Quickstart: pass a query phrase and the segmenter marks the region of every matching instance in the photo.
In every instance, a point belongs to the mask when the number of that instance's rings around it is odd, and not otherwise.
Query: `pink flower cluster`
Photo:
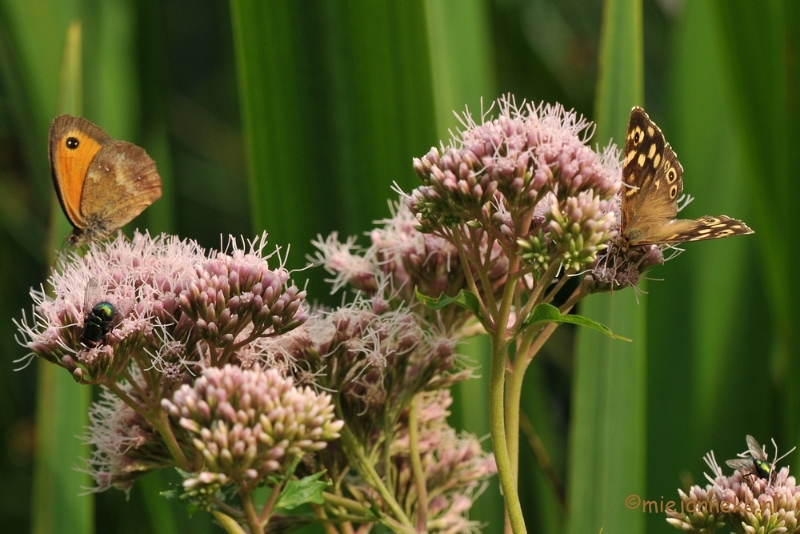
[[[595,259],[596,255],[614,235],[618,220],[610,202],[620,187],[620,164],[617,151],[612,146],[600,155],[586,145],[592,124],[559,106],[525,104],[519,108],[508,97],[497,101],[498,117],[478,124],[468,113],[463,116],[464,131],[439,150],[433,147],[423,158],[414,160],[414,167],[423,184],[411,194],[408,204],[421,231],[445,235],[464,224],[490,232],[507,252],[514,252],[518,245],[526,249],[529,257],[537,256],[535,263],[539,269],[561,259],[568,270],[575,272]]]
[[[31,323],[25,317],[18,323],[24,345],[31,350],[30,356],[38,356],[64,367],[79,381],[90,383],[114,382],[133,358],[142,369],[154,368],[176,379],[192,369],[223,364],[235,357],[235,351],[260,337],[284,333],[302,324],[308,316],[303,304],[306,294],[289,283],[289,274],[284,268],[270,269],[263,253],[267,243],[265,234],[240,250],[233,241],[231,253],[215,252],[209,256],[195,243],[163,235],[155,238],[137,233],[130,242],[122,236],[104,245],[91,244],[83,257],[73,250],[62,256],[59,267],[49,280],[54,292],[52,296],[43,290],[31,292],[35,305]],[[87,342],[84,326],[91,320],[93,307],[102,302],[111,303],[115,317],[104,326],[103,338]]]
[[[325,448],[328,442],[337,438],[344,422],[334,419],[334,408],[330,395],[317,393],[310,388],[296,388],[291,378],[285,378],[275,369],[263,371],[258,365],[249,370],[226,364],[223,368],[209,368],[191,385],[185,384],[173,394],[172,399],[162,399],[162,404],[172,419],[192,436],[192,444],[204,463],[201,470],[183,483],[187,490],[197,490],[200,486],[211,485],[220,487],[232,482],[243,488],[253,488],[262,482],[267,475],[281,472],[291,460]]]
[[[691,487],[688,493],[679,490],[681,505],[668,513],[667,523],[685,532],[696,533],[715,532],[727,524],[733,532],[747,534],[756,532],[766,534],[800,533],[798,514],[800,507],[800,490],[794,477],[789,475],[789,467],[784,467],[771,474],[768,481],[753,474],[744,474],[737,470],[730,476],[725,476],[711,452],[705,458],[714,476],[705,475],[711,483],[703,487],[696,485]]]

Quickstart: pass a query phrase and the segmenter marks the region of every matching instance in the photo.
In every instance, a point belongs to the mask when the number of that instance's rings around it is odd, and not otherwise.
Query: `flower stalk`
[[[423,184],[409,195],[406,203],[416,219],[418,231],[447,239],[456,249],[464,276],[464,288],[474,296],[477,318],[491,338],[490,389],[490,421],[493,446],[510,529],[516,534],[526,532],[516,487],[519,457],[519,410],[524,372],[558,323],[529,326],[527,321],[541,303],[554,301],[571,280],[590,270],[619,230],[617,194],[620,188],[620,153],[612,146],[599,155],[585,144],[592,125],[558,106],[524,104],[518,108],[511,98],[497,100],[498,117],[478,123],[466,112],[463,117],[464,130],[457,133],[450,142],[414,161],[414,167]],[[580,283],[562,313],[566,313],[585,294]],[[510,346],[517,346],[512,356]]]
[[[425,474],[423,468],[420,456],[419,443],[419,396],[416,396],[411,403],[409,411],[409,437],[410,455],[414,480],[418,494],[417,517],[417,532],[423,533],[427,531],[427,515],[428,499]]]

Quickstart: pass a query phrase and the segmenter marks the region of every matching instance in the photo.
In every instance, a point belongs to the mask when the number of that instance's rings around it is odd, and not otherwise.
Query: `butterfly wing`
[[[717,217],[707,216],[694,220],[674,220],[678,210],[678,201],[683,191],[683,169],[677,157],[658,126],[653,122],[641,108],[635,106],[631,113],[625,147],[625,158],[623,166],[623,182],[627,188],[623,191],[621,207],[622,217],[621,232],[629,245],[664,245],[753,233],[744,222],[722,215]]]
[[[666,143],[663,133],[641,108],[634,107],[630,116],[625,148],[625,157],[623,167],[623,182],[625,186],[621,203],[623,237],[632,245],[652,243],[660,228],[672,221],[677,213],[677,201],[683,189],[682,168],[670,146]]]
[[[736,235],[750,234],[754,232],[743,222],[724,215],[716,216],[705,216],[695,220],[674,220],[659,229],[651,235],[651,243],[662,244],[671,244],[720,238]]]
[[[103,238],[130,221],[161,196],[161,181],[153,161],[142,148],[127,142],[113,140],[101,129],[83,118],[62,115],[55,118],[51,124],[49,136],[49,154],[52,177],[59,200],[66,216],[75,229],[70,239],[73,244]]]
[[[68,220],[77,229],[86,229],[86,222],[81,210],[81,201],[84,189],[85,177],[91,164],[106,142],[111,140],[102,130],[83,118],[61,115],[54,118],[51,124],[49,134],[49,158],[51,169],[51,175],[59,201]]]
[[[160,197],[162,193],[161,182],[155,163],[142,148],[124,141],[111,141],[102,148],[90,165],[86,177],[81,203],[81,210],[88,223],[86,239],[91,240],[101,238],[124,226]]]

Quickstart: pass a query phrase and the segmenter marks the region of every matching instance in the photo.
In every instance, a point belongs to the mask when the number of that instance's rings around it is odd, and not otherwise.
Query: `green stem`
[[[139,415],[152,424],[155,425],[156,421],[151,412],[148,411],[135,401],[115,382],[109,383],[104,385]]]
[[[269,521],[274,512],[274,507],[283,488],[283,481],[274,487],[258,518],[260,524],[264,525],[268,524]]]
[[[519,455],[519,422],[521,393],[524,375],[530,360],[526,357],[535,335],[535,329],[531,328],[524,332],[518,344],[514,360],[507,380],[505,395],[505,422],[507,445],[515,485],[518,485]]]
[[[323,506],[312,503],[310,506],[321,523],[322,527],[326,534],[338,534],[338,531],[327,515]],[[344,534],[354,534],[354,532],[351,523],[345,522],[339,525],[341,530]]]
[[[250,491],[240,488],[238,492],[242,505],[247,525],[250,530],[251,534],[261,534],[263,531],[263,527],[260,522],[251,498]]]
[[[508,322],[517,284],[511,281],[505,287],[499,309],[495,319],[494,330],[491,335],[492,345],[490,372],[490,428],[492,444],[501,488],[505,501],[508,520],[515,534],[527,533],[512,468],[505,429],[504,398],[506,363],[509,345]],[[516,272],[519,267],[519,257],[513,254],[509,259],[509,272]]]
[[[241,527],[234,519],[220,511],[216,510],[212,510],[212,514],[225,531],[229,534],[246,534],[244,530]]]
[[[507,384],[505,413],[508,448],[514,479],[518,481],[519,449],[520,421],[520,407],[522,387],[525,373],[531,361],[551,336],[559,325],[555,323],[549,323],[535,336],[535,329],[531,329],[524,334],[517,351]],[[573,293],[565,304],[559,309],[563,313],[567,313],[585,294],[581,284]]]
[[[153,403],[151,398],[134,379],[131,375],[127,369],[122,372],[123,378],[127,381],[130,386],[138,393],[139,397],[145,405],[145,409],[149,411],[153,410]]]
[[[420,395],[416,395],[411,402],[409,416],[409,433],[410,455],[413,474],[418,496],[417,511],[417,532],[423,533],[427,531],[427,513],[428,499],[426,483],[426,478],[423,469],[419,448],[419,419],[418,415],[419,409]]]
[[[519,534],[527,532],[525,526],[511,464],[505,430],[504,415],[504,386],[505,364],[508,343],[500,342],[496,339],[505,333],[493,336],[490,376],[490,422],[491,438],[500,484],[506,505],[506,509],[514,534]]]
[[[236,519],[240,519],[244,518],[243,512],[222,501],[219,497],[214,497],[212,500],[214,506],[224,513],[231,517]]]
[[[185,471],[192,471],[190,464],[179,444],[175,436],[169,423],[168,416],[164,410],[159,410],[157,421],[154,426],[162,437],[170,453],[177,463],[177,467]]]
[[[366,515],[368,513],[369,509],[361,503],[351,499],[327,492],[323,492],[323,498],[325,499],[326,503],[343,508],[348,511],[355,514]]]
[[[384,425],[382,454],[383,458],[385,483],[389,487],[394,487],[394,473],[391,461],[391,442],[393,434],[394,426],[393,422],[396,418],[390,417],[388,412],[384,417]],[[391,420],[393,424],[389,424]]]
[[[387,487],[386,487],[370,461],[366,456],[361,446],[346,426],[341,430],[341,439],[348,453],[353,455],[355,460],[350,463],[367,478],[367,482],[376,490],[399,522],[410,532],[415,532],[412,523]]]
[[[552,263],[542,275],[534,287],[524,307],[520,310],[518,310],[518,314],[515,326],[515,330],[521,325],[531,312],[534,306],[541,302],[541,298],[546,288],[551,282],[561,266],[557,263]],[[511,280],[509,285],[515,284],[517,280]]]
[[[160,407],[155,408],[153,412],[143,409],[140,404],[129,397],[126,392],[122,390],[117,383],[110,383],[105,386],[153,426],[156,431],[160,434],[172,457],[176,461],[177,467],[185,471],[190,471],[190,465],[178,443],[170,427],[167,415]]]
[[[413,530],[409,531],[409,529],[388,516],[384,515],[380,519],[372,518],[368,518],[369,508],[365,506],[361,503],[345,497],[327,492],[322,493],[327,505],[330,505],[342,508],[356,515],[346,515],[337,510],[333,511],[336,516],[335,522],[339,522],[342,529],[346,534],[354,532],[350,522],[363,524],[376,522],[380,522],[395,532],[412,534]],[[329,523],[335,521],[329,519]]]
[[[468,289],[478,297],[480,307],[480,311],[486,321],[490,318],[487,308],[494,311],[494,297],[488,287],[486,293],[486,304],[481,296],[470,268],[471,263],[467,256],[457,228],[452,231],[453,243],[458,253],[467,284]]]

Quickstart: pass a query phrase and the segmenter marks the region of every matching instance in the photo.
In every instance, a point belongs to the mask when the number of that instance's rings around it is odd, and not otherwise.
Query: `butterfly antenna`
[[[678,206],[677,207],[677,211],[680,212],[690,204],[694,199],[691,195],[684,193],[677,201]]]

